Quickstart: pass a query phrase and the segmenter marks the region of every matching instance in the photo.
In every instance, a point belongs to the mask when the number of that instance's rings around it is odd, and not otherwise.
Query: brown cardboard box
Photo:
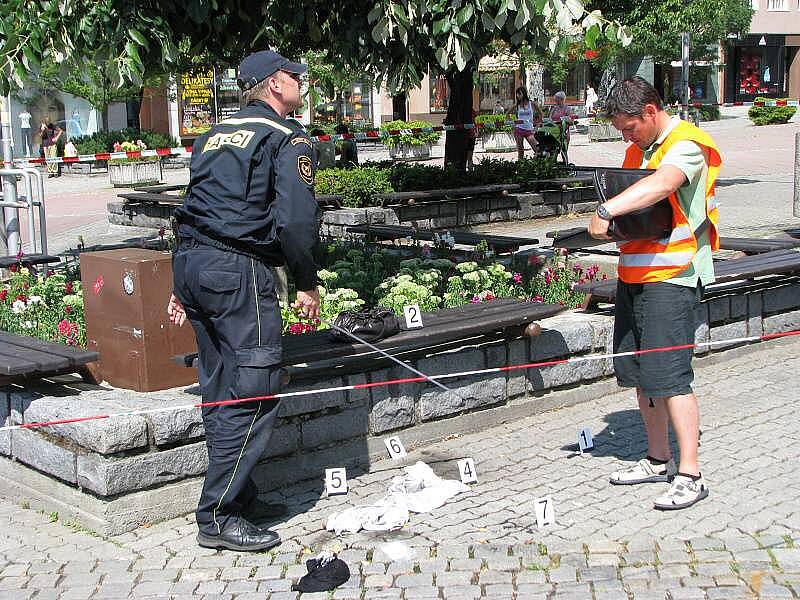
[[[139,391],[152,391],[196,383],[198,374],[195,369],[179,366],[172,362],[173,355],[197,351],[192,327],[188,322],[179,328],[168,321],[166,308],[172,288],[171,253],[133,248],[80,254],[80,264],[85,306],[88,349],[98,351],[100,355],[99,365],[103,378],[112,385]]]

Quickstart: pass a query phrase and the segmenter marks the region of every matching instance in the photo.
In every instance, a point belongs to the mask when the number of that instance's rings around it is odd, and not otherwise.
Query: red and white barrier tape
[[[114,418],[136,416],[197,408],[240,404],[258,401],[280,399],[343,391],[348,391],[427,381],[426,377],[419,376],[374,382],[282,393],[246,398],[180,405],[151,409],[145,409],[100,415],[78,417],[42,422],[27,423],[0,427],[0,432],[23,429],[33,429],[66,424],[70,424]],[[740,344],[800,335],[800,329],[795,331],[688,344],[625,352],[597,354],[499,367],[481,369],[429,376],[433,380],[458,378],[574,363],[609,359],[613,358],[721,345]]]

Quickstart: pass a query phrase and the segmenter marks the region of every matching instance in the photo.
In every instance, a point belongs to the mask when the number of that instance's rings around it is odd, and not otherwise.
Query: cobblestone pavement
[[[304,594],[303,599],[439,599],[516,598],[635,599],[800,598],[800,489],[797,405],[800,338],[786,338],[696,361],[696,389],[702,405],[702,462],[711,493],[708,499],[685,511],[660,513],[650,505],[666,484],[614,488],[607,482],[608,473],[644,455],[645,441],[631,391],[619,391],[600,400],[552,411],[469,435],[445,437],[441,442],[412,452],[402,461],[379,460],[367,474],[351,474],[349,495],[323,498],[320,481],[298,485],[264,499],[287,501],[292,515],[274,526],[285,542],[269,553],[218,552],[197,547],[193,517],[176,519],[106,539],[29,507],[24,498],[0,499],[0,598],[102,598],[191,597],[275,600],[299,597],[289,587],[305,572],[303,561],[314,552],[338,546],[353,575],[349,582],[331,594]],[[439,509],[412,517],[410,524],[397,533],[335,536],[324,531],[325,520],[333,511],[379,499],[404,465],[423,459],[442,477],[457,478],[456,460],[470,456],[475,459],[480,482]],[[534,499],[550,494],[555,506],[556,524],[540,529],[536,525]],[[595,450],[580,456],[573,445],[582,425],[594,431]],[[387,556],[389,541],[402,543],[414,556],[409,560],[393,561]]]

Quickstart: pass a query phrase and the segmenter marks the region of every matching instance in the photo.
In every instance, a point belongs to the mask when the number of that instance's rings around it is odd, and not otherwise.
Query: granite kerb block
[[[125,457],[105,457],[95,454],[81,455],[77,457],[77,483],[82,487],[102,496],[109,496],[146,489],[161,484],[203,474],[207,470],[208,464],[207,448],[204,441],[175,448]]]
[[[371,398],[370,407],[370,432],[376,434],[413,425],[416,421],[415,407],[420,387],[418,383],[402,383],[397,385],[387,386],[378,386],[370,389]],[[392,368],[373,371],[367,375],[370,382],[390,381],[408,376],[408,371],[398,366]]]
[[[11,431],[13,457],[22,463],[72,484],[77,483],[77,453],[75,447],[69,447],[61,441],[39,432],[25,429]]]
[[[762,292],[763,298],[763,310],[764,314],[769,315],[786,312],[800,307],[800,284],[795,283],[765,290]]]
[[[143,416],[133,415],[92,421],[54,425],[47,428],[48,434],[57,436],[88,450],[102,454],[109,454],[148,446],[147,422]],[[107,399],[89,398],[77,395],[70,397],[43,397],[32,401],[24,412],[25,423],[53,421],[72,418],[107,414],[120,411],[122,407]]]
[[[11,407],[9,393],[0,387],[0,426],[7,426],[13,424],[11,416]],[[7,456],[11,454],[11,431],[4,431],[0,433],[0,453]]]
[[[530,357],[532,361],[538,361],[570,356],[589,351],[594,347],[595,332],[592,323],[593,317],[572,312],[544,319],[539,323],[542,328],[541,334],[531,340],[531,350]]]

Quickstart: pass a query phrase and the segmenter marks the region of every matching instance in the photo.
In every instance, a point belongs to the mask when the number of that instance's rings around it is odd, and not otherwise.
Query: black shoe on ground
[[[196,540],[200,546],[208,548],[225,549],[237,551],[262,551],[278,545],[281,541],[278,533],[265,529],[261,529],[241,517],[230,519],[228,525],[217,535],[210,535],[199,532]]]

